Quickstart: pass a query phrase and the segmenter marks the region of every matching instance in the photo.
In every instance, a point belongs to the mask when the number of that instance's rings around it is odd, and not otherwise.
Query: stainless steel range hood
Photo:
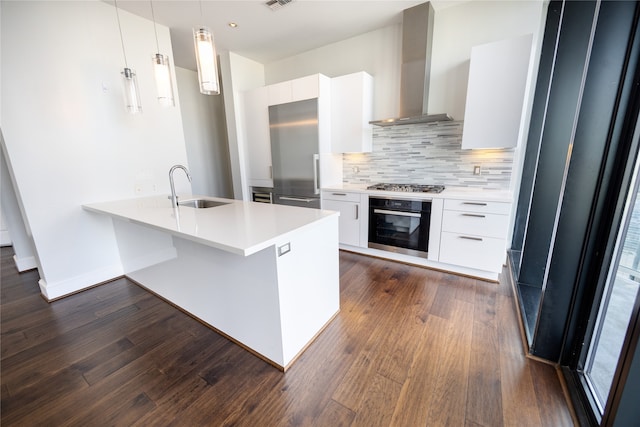
[[[428,106],[434,17],[434,9],[430,3],[426,2],[403,11],[402,38],[402,54],[400,100],[400,106],[399,117],[387,119],[370,121],[371,124],[381,126],[390,126],[419,123],[426,123],[440,121],[451,121],[452,117],[447,114],[428,114],[427,108]]]

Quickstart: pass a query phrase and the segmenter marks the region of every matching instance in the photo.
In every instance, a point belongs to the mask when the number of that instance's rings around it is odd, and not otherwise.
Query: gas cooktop
[[[380,183],[379,183],[367,187],[368,190],[398,191],[399,192],[415,192],[434,193],[438,193],[442,192],[446,188],[442,185],[431,185],[409,184]]]

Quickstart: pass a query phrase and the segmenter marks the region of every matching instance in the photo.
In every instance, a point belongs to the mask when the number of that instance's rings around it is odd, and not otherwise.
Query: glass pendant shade
[[[136,73],[132,69],[128,68],[124,68],[123,72],[121,73],[123,77],[123,85],[125,102],[125,106],[128,112],[132,114],[141,113],[142,109],[138,87]]]
[[[216,95],[220,93],[220,89],[218,76],[217,57],[212,35],[209,29],[201,26],[198,30],[194,29],[194,35],[195,49],[200,89],[200,93],[208,95]]]
[[[152,60],[155,78],[158,102],[163,106],[174,106],[174,98],[170,65],[168,56],[163,54],[158,53],[152,56]]]

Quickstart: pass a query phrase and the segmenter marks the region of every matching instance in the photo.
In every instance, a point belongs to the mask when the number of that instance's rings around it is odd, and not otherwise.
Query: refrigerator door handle
[[[314,153],[313,157],[313,161],[314,183],[314,193],[316,194],[320,194],[319,181],[319,155]]]

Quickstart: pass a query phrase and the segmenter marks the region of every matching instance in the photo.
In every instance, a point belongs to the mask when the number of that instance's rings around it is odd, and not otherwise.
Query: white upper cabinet
[[[308,99],[319,98],[323,88],[321,87],[329,82],[328,77],[318,74],[307,76],[267,86],[268,96],[268,105],[276,105],[291,102],[299,101]]]
[[[462,149],[512,148],[517,145],[526,89],[532,43],[532,34],[473,47],[471,54],[462,143]]]
[[[328,77],[318,74],[308,76],[291,80],[292,94],[292,102],[321,97],[323,90],[321,87],[323,83],[329,84]]]
[[[267,105],[276,105],[291,102],[292,96],[291,81],[286,81],[280,83],[272,84],[266,87],[268,95],[268,101]]]
[[[373,84],[373,77],[365,72],[359,72],[332,78],[331,107],[332,135],[332,149],[333,153],[372,152],[372,125],[368,123],[372,120]]]
[[[267,87],[261,87],[244,92],[245,123],[247,152],[249,166],[248,171],[250,186],[257,186],[272,187],[273,185],[271,166],[272,166],[269,128],[269,120],[267,100],[268,96]]]

